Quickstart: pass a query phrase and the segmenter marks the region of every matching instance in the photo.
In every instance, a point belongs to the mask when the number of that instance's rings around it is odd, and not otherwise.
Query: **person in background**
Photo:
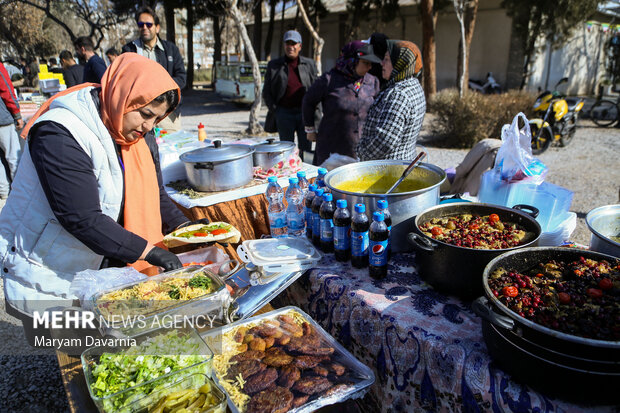
[[[62,73],[62,68],[59,66],[57,61],[55,57],[51,57],[49,60],[48,71],[52,73],[56,73],[58,74]]]
[[[376,32],[371,35],[368,41],[373,47],[374,53],[378,56],[382,58],[385,54],[387,50],[387,43],[388,37],[382,33]],[[368,72],[372,75],[378,78],[380,83],[382,89],[387,81],[387,80],[383,78],[382,73],[383,70],[381,62],[380,64],[373,63],[371,70]]]
[[[81,65],[76,63],[70,51],[69,50],[65,50],[60,53],[59,58],[62,66],[63,72],[63,77],[65,81],[67,88],[83,83],[84,67]]]
[[[22,319],[27,337],[32,341],[32,313],[50,300],[74,300],[70,285],[76,273],[83,270],[131,264],[137,270],[150,273],[151,266],[161,267],[168,271],[183,267],[177,256],[160,247],[164,232],[192,224],[171,201],[162,185],[157,146],[152,130],[155,125],[171,112],[181,97],[178,85],[158,63],[130,52],[117,58],[104,74],[101,85],[81,85],[56,94],[41,107],[22,133],[28,141],[11,194],[0,214],[0,261],[3,271],[7,312]]]
[[[22,74],[22,71],[17,66],[13,60],[7,58],[3,58],[2,61],[8,74],[10,79],[13,80],[13,76],[17,74]]]
[[[380,89],[378,79],[368,73],[373,63],[381,64],[381,59],[374,55],[372,45],[359,41],[354,41],[344,46],[334,68],[317,79],[305,94],[303,101],[303,118],[308,140],[316,141],[315,158],[314,164],[321,165],[333,152],[355,158],[355,147],[360,137],[367,113]],[[314,129],[315,121],[314,112],[321,102],[324,114],[317,133]]]
[[[149,7],[140,8],[134,17],[139,31],[139,38],[123,46],[122,53],[131,52],[137,53],[157,62],[163,66],[181,89],[185,88],[186,84],[186,71],[182,57],[177,46],[173,43],[159,38],[160,26],[159,18],[153,9]],[[169,131],[176,131],[181,129],[180,109],[178,108],[166,118],[163,123],[158,126]]]
[[[49,67],[47,59],[41,57],[40,59],[39,57],[39,64],[42,65],[46,65],[48,68],[49,70]]]
[[[115,58],[119,56],[119,52],[114,48],[109,48],[105,53],[108,59],[110,64],[112,64]]]
[[[100,83],[103,75],[106,69],[106,65],[103,59],[94,53],[94,46],[91,39],[88,37],[84,36],[76,39],[74,43],[75,51],[77,56],[86,62],[84,66],[83,77],[83,82]]]
[[[303,151],[311,152],[312,148],[311,144],[307,139],[302,116],[302,103],[304,95],[317,78],[317,69],[313,60],[300,55],[302,43],[301,35],[296,30],[290,30],[285,33],[283,38],[285,55],[269,62],[264,78],[263,97],[272,117],[275,117],[275,122],[280,139],[287,141],[295,141],[295,131],[298,139],[299,155],[303,161]]]
[[[411,160],[415,157],[417,139],[421,129],[426,109],[426,103],[423,91],[418,78],[422,69],[421,55],[417,46],[412,42],[399,40],[387,40],[388,49],[383,59],[383,76],[387,81],[384,87],[369,110],[367,118],[363,128],[362,136],[356,147],[356,152],[361,161],[387,159],[394,159]]]
[[[0,63],[0,149],[2,149],[3,155],[2,163],[6,163],[9,168],[8,172],[2,164],[0,168],[0,199],[7,199],[10,189],[10,183],[14,179],[18,164],[21,150],[19,139],[17,133],[16,128],[21,130],[23,126],[19,105],[11,80],[7,71],[2,63]]]

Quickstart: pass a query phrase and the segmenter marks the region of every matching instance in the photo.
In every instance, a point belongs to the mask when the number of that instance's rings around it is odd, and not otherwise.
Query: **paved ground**
[[[572,208],[579,216],[578,226],[572,238],[582,244],[589,244],[589,233],[584,222],[585,214],[595,207],[619,202],[620,170],[620,129],[599,129],[588,121],[582,121],[573,142],[566,148],[552,148],[539,157],[549,168],[548,181],[565,187],[575,192]],[[4,300],[0,300],[0,395],[0,411],[29,412],[63,412],[68,408],[55,357],[40,349],[35,356],[14,356],[27,346],[23,337],[20,322],[4,313]],[[208,136],[229,139],[241,137],[242,132],[247,126],[249,115],[248,109],[221,101],[209,91],[198,90],[184,95],[182,125],[185,130],[196,131],[199,122],[205,124]],[[457,166],[468,150],[441,149],[433,147],[428,125],[431,120],[430,116],[425,119],[424,141],[429,153],[429,162],[444,168]],[[266,111],[264,107],[260,113],[263,121]],[[1,200],[0,208],[5,204]]]

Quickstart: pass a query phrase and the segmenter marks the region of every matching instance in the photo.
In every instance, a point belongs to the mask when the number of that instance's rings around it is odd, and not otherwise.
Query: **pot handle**
[[[491,309],[487,298],[482,296],[472,302],[471,307],[474,312],[483,319],[496,326],[505,329],[512,330],[514,327],[514,321],[508,317],[500,315],[496,313]]]
[[[214,164],[210,162],[205,162],[207,163],[194,163],[193,165],[194,169],[204,169],[213,170],[214,168]]]
[[[519,204],[512,207],[514,209],[524,212],[529,215],[533,218],[536,219],[540,212],[540,210],[536,207],[524,204]]]
[[[236,273],[239,269],[241,265],[239,261],[237,260],[232,259],[230,260],[224,261],[220,266],[219,270],[218,271],[218,276],[224,281],[228,279]],[[230,270],[225,272],[222,272],[222,268],[227,264],[229,265],[234,263],[234,267]]]
[[[423,250],[430,253],[434,252],[435,246],[431,241],[423,237],[416,233],[409,233],[407,238],[409,243],[415,248],[419,250]]]

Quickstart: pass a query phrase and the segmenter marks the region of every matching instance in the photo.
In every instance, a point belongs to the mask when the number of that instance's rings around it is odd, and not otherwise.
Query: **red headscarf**
[[[112,137],[121,148],[122,160],[125,168],[124,181],[125,187],[124,210],[124,228],[142,237],[152,244],[160,243],[163,239],[158,184],[155,166],[148,146],[143,138],[128,142],[122,134],[124,114],[140,108],[152,102],[156,97],[170,90],[176,89],[180,98],[180,91],[176,83],[159,63],[134,53],[125,53],[114,60],[102,76],[100,97],[101,105],[101,118]],[[26,137],[35,120],[49,109],[51,101],[56,98],[90,86],[98,87],[98,84],[88,83],[75,86],[55,95],[45,103],[28,123],[22,133],[22,137]],[[131,265],[140,271],[150,266],[147,262],[140,260]]]

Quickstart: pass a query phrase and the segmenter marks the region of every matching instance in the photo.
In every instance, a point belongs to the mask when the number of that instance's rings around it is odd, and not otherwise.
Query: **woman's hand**
[[[161,267],[166,271],[176,270],[183,267],[183,266],[178,257],[174,254],[164,249],[148,244],[140,258],[143,259],[153,265]]]
[[[308,141],[312,142],[316,142],[317,136],[317,134],[315,133],[307,133],[306,136],[308,140]]]

